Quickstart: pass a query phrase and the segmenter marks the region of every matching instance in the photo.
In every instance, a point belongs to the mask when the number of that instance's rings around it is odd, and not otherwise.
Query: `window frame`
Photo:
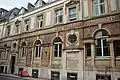
[[[104,35],[99,35],[96,37],[96,35],[95,35],[95,55],[96,57],[109,57],[110,56],[110,46],[109,43],[108,43],[107,38],[108,38],[108,33],[107,33],[107,36],[106,35],[104,36]],[[108,32],[104,30],[99,30],[96,34],[98,34],[99,32],[101,32],[101,34],[103,34],[103,31]],[[108,51],[107,55],[105,55],[104,50],[105,50],[104,48],[106,48],[107,47],[107,51]],[[101,55],[99,55],[97,50],[100,47],[101,53],[100,53]],[[100,45],[99,45],[98,40],[100,40]],[[104,40],[106,40],[106,42],[104,43]],[[106,43],[107,45],[104,44]],[[105,46],[104,45],[105,45]]]
[[[11,28],[10,30],[11,26],[7,26],[6,31],[6,36],[10,36],[10,32]]]
[[[41,47],[40,44],[35,45],[35,58],[39,58],[40,57],[40,53],[41,53]],[[36,51],[36,49],[38,50]],[[38,48],[38,49],[37,48]],[[36,55],[37,54],[37,55]]]
[[[27,19],[24,21],[25,25],[25,31],[29,31],[30,25],[30,21],[31,20]],[[28,26],[28,30],[27,28]]]
[[[37,16],[37,28],[42,28],[43,26],[43,22],[44,20],[43,19],[44,17],[42,13],[41,15]]]
[[[23,42],[21,46],[21,58],[25,58],[26,56],[26,51],[27,53],[26,49],[27,51],[26,46],[26,42]]]
[[[26,47],[24,46],[22,46],[22,56],[20,57],[24,58],[26,53]]]
[[[78,38],[77,34],[70,34],[69,33],[68,38],[67,40],[69,45],[75,45],[77,43],[78,39]],[[75,42],[73,43],[70,42],[70,36],[75,36],[76,38]],[[72,39],[72,41],[73,41],[73,40]]]
[[[63,22],[63,17],[64,13],[63,8],[62,8],[55,10],[55,24],[62,24]],[[60,17],[62,17],[62,21],[61,22],[59,21]],[[58,11],[58,15],[57,13]]]
[[[60,37],[59,39],[58,37],[54,39],[56,40],[58,38],[58,40],[60,39],[60,41],[56,41],[53,42],[53,58],[61,58],[62,56],[62,41]],[[57,49],[56,51],[55,45],[57,45]],[[61,47],[60,48],[60,46],[61,46]],[[55,53],[56,52],[58,53]],[[56,55],[58,56],[55,56]]]
[[[16,28],[15,34],[19,34],[19,23],[18,23],[16,24],[15,25],[15,30]]]
[[[41,41],[39,40],[38,39],[35,43],[34,48],[34,57],[36,58],[40,58],[41,56]],[[39,43],[36,42],[38,41]],[[37,52],[36,50],[37,48]]]
[[[57,80],[60,80],[60,72],[58,71],[51,71],[51,78],[52,80],[56,80],[56,76],[57,78]]]
[[[108,74],[96,74],[96,80],[104,80],[106,76],[107,78],[110,78],[110,80],[111,80],[111,75]],[[100,79],[100,78],[104,78],[104,79]],[[100,77],[99,79],[98,77]],[[108,79],[109,80],[109,79]]]
[[[106,12],[106,1],[104,0],[104,2],[102,3],[100,3],[100,0],[97,0],[97,2],[98,3],[94,4],[94,0],[92,0],[92,11],[93,9],[92,13],[93,11],[93,16],[95,16],[104,15]],[[101,8],[102,10],[101,6],[103,6],[104,4],[104,12],[102,14]],[[93,8],[97,7],[97,11]],[[97,12],[99,13],[96,13]]]
[[[74,7],[69,7],[68,10],[69,21],[72,21],[77,20],[77,6],[72,6]],[[72,12],[72,14],[70,13],[70,9],[75,9],[75,12]],[[71,18],[70,16],[72,16],[74,15],[76,16]],[[74,13],[74,14],[73,15],[73,13]]]

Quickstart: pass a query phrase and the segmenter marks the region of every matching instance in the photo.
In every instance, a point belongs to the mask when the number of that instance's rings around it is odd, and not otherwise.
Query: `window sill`
[[[117,56],[116,59],[120,59],[120,56]]]
[[[76,18],[71,18],[71,20],[70,18],[68,22],[73,22],[79,20]]]
[[[39,57],[34,57],[35,60],[42,59]]]
[[[58,60],[62,59],[62,57],[53,57],[53,60]]]
[[[25,57],[21,57],[20,59],[25,59]]]
[[[56,23],[53,25],[60,25],[65,23],[62,22],[60,23]]]
[[[92,59],[91,55],[90,57],[86,57],[86,60],[88,60]]]
[[[95,57],[96,61],[98,59],[109,59],[107,60],[111,59],[111,56],[97,56]]]

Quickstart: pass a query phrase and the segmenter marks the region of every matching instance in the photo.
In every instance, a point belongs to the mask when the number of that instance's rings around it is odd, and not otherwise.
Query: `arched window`
[[[41,44],[40,40],[37,40],[35,43],[35,57],[40,57],[41,48]]]
[[[20,52],[22,52],[21,57],[25,57],[26,53],[26,43],[24,41],[21,46],[22,51]]]
[[[62,55],[62,42],[60,38],[58,37],[54,39],[53,44],[53,56],[56,57],[61,57]]]
[[[96,54],[95,52],[96,56],[103,56],[101,57],[106,56],[110,56],[109,47],[108,40],[107,42],[108,32],[104,30],[99,30],[99,31],[95,33],[95,48]]]

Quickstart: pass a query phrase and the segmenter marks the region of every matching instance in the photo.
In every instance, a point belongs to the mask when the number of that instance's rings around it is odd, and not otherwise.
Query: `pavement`
[[[36,78],[28,77],[21,77],[17,75],[12,74],[8,74],[0,73],[0,75],[8,77],[11,77],[23,80],[49,80],[47,79]]]

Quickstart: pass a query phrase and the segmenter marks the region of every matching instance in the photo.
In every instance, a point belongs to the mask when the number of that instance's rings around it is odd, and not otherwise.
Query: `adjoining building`
[[[27,8],[21,7],[21,9],[15,8],[9,11],[8,11],[0,7],[0,72],[3,73],[15,74],[19,75],[23,71],[27,71],[30,76],[38,78],[44,78],[54,80],[120,80],[120,0],[56,0],[47,2],[47,3],[42,0],[37,0],[34,4],[28,3]]]

